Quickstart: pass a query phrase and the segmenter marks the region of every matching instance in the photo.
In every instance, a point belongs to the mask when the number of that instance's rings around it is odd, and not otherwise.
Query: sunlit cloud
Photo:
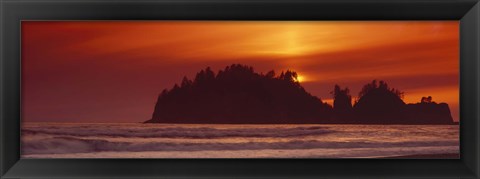
[[[74,116],[68,120],[91,121],[106,120],[143,121],[151,115],[155,98],[162,89],[171,87],[185,76],[192,78],[196,72],[208,66],[215,70],[219,70],[233,63],[240,63],[253,66],[259,72],[294,70],[299,74],[298,80],[307,91],[329,102],[334,83],[351,88],[354,97],[362,85],[374,79],[385,80],[394,87],[406,91],[405,100],[409,102],[416,102],[423,95],[432,95],[434,100],[450,104],[452,111],[458,115],[458,105],[459,43],[458,21],[320,21],[285,21],[280,22],[246,21],[153,21],[145,22],[123,21],[104,21],[46,22],[36,22],[22,22],[22,66],[24,115],[26,120],[48,119],[61,120]],[[65,111],[61,114],[51,115],[48,109]],[[73,110],[80,108],[84,111],[79,114]],[[97,106],[87,105],[94,101]],[[56,93],[61,95],[53,95],[52,86]],[[98,111],[98,107],[102,107],[104,111]]]

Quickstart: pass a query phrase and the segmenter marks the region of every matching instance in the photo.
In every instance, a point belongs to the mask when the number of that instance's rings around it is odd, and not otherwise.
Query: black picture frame
[[[0,0],[0,34],[1,40],[0,107],[0,178],[190,178],[194,177],[205,178],[480,178],[480,120],[479,116],[480,88],[479,78],[480,60],[480,4],[478,0],[338,0],[185,0],[4,0]],[[279,159],[20,159],[20,122],[21,118],[20,97],[21,81],[20,64],[20,21],[25,20],[166,20],[174,20],[460,20],[460,113],[461,159]]]

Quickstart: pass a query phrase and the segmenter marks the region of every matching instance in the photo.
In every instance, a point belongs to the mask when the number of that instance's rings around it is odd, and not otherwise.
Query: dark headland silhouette
[[[152,118],[145,123],[180,123],[203,124],[455,124],[451,116],[448,104],[433,102],[431,96],[422,98],[420,102],[415,104],[407,104],[402,100],[403,93],[396,89],[390,88],[386,82],[374,80],[363,87],[356,101],[352,104],[352,99],[348,88],[343,89],[336,84],[331,94],[335,97],[333,106],[310,94],[298,82],[296,72],[288,70],[277,76],[274,71],[263,74],[255,73],[252,67],[238,64],[233,64],[215,74],[209,67],[197,73],[193,81],[185,77],[180,85],[176,84],[169,90],[165,89],[158,97]]]

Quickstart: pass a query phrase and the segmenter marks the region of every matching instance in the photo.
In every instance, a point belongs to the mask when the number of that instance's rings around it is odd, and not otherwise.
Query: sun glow
[[[305,76],[299,75],[298,75],[296,79],[298,83],[299,82],[305,82],[306,80]]]

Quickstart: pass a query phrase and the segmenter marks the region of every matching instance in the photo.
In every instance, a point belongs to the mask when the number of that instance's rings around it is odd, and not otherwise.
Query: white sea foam
[[[299,157],[366,157],[441,153],[459,153],[458,126],[440,126],[433,125],[413,126],[355,125],[172,125],[136,124],[51,124],[27,124],[22,127],[22,157],[37,158],[77,158],[81,157],[94,158],[108,158],[113,156],[121,158],[141,158],[150,156],[156,158],[192,158],[219,158],[278,157],[282,158]]]
[[[65,127],[38,125],[40,126],[31,126],[22,128],[22,133],[26,135],[48,134],[51,135],[61,135],[76,136],[80,137],[85,136],[98,136],[121,137],[138,137],[151,138],[155,137],[172,138],[215,138],[238,137],[297,137],[301,136],[325,134],[331,132],[323,127],[316,126],[306,127],[290,127],[256,128],[253,125],[252,128],[225,128],[203,127],[165,127],[165,125],[155,127],[151,125],[142,127],[130,127],[121,125],[119,126],[107,126],[103,125],[95,126],[87,126],[83,125],[79,126],[63,126]]]

